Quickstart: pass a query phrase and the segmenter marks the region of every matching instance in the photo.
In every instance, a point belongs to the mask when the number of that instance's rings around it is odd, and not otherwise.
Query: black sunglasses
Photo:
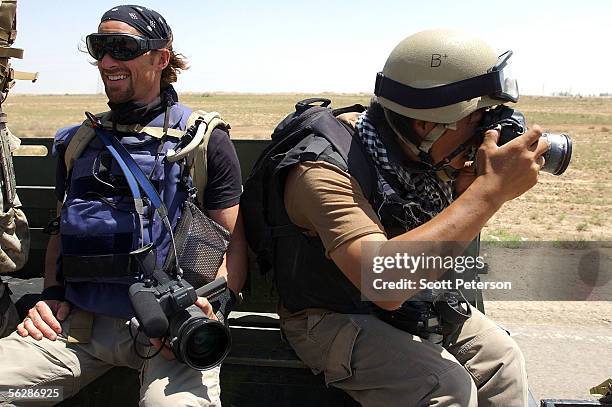
[[[96,60],[100,61],[107,52],[114,59],[122,61],[127,61],[138,57],[151,50],[162,49],[166,47],[169,41],[164,39],[150,39],[125,33],[94,33],[86,36],[86,43],[89,54]]]

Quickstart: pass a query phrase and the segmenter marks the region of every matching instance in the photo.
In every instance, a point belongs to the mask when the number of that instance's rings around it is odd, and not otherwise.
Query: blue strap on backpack
[[[168,218],[168,211],[159,194],[149,179],[124,146],[111,134],[104,130],[98,117],[87,111],[86,114],[91,123],[96,135],[110,152],[119,165],[126,178],[129,187],[133,196],[135,207],[139,217],[140,226],[141,232],[140,236],[144,236],[143,229],[143,222],[144,210],[143,199],[140,192],[140,187],[149,199],[152,205],[170,234],[173,248],[175,252],[175,260],[177,258],[172,227]],[[181,274],[177,259],[177,272]]]

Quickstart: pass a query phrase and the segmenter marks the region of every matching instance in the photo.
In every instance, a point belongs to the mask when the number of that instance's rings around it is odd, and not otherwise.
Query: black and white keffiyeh
[[[404,213],[403,219],[397,219],[408,231],[428,221],[438,214],[452,202],[451,185],[442,181],[431,171],[417,171],[408,168],[390,159],[387,149],[371,120],[368,116],[368,111],[365,111],[359,118],[356,124],[359,136],[367,152],[374,162],[378,178],[378,193],[382,195],[383,202],[391,202],[399,204],[403,207]],[[380,218],[380,208],[375,208]]]

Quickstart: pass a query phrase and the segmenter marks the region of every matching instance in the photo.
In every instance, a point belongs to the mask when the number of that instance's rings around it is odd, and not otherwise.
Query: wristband
[[[41,296],[41,300],[50,300],[65,301],[65,287],[61,285],[55,285],[46,288],[42,291]]]
[[[60,216],[57,216],[57,217],[51,220],[42,231],[44,234],[51,235],[56,235],[59,233],[60,225]]]
[[[226,326],[228,323],[228,316],[235,306],[237,297],[236,296],[231,289],[227,288],[224,293],[218,296],[211,304],[216,315],[220,322],[224,323]]]

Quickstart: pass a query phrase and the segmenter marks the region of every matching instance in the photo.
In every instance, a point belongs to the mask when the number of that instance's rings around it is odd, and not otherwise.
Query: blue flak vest
[[[116,317],[130,319],[134,314],[128,294],[129,286],[142,278],[134,264],[127,262],[130,252],[150,243],[154,244],[158,268],[162,266],[171,246],[170,235],[157,215],[153,216],[154,210],[145,200],[145,211],[142,238],[139,217],[135,210],[133,199],[120,167],[98,138],[94,138],[74,162],[73,167],[67,178],[66,195],[60,214],[61,255],[58,264],[58,272],[63,276],[66,289],[66,300],[78,307],[91,312]],[[151,180],[167,208],[170,221],[174,229],[179,218],[183,203],[192,196],[190,176],[184,174],[183,159],[173,163],[166,160],[167,151],[175,148],[179,141],[177,137],[167,136],[160,151],[160,139],[143,133],[117,133],[116,136]],[[184,130],[192,110],[180,104],[174,104],[169,113],[169,128]],[[80,126],[73,126],[59,130],[55,137],[56,152],[67,145]],[[163,127],[164,112],[149,123],[146,127]]]

